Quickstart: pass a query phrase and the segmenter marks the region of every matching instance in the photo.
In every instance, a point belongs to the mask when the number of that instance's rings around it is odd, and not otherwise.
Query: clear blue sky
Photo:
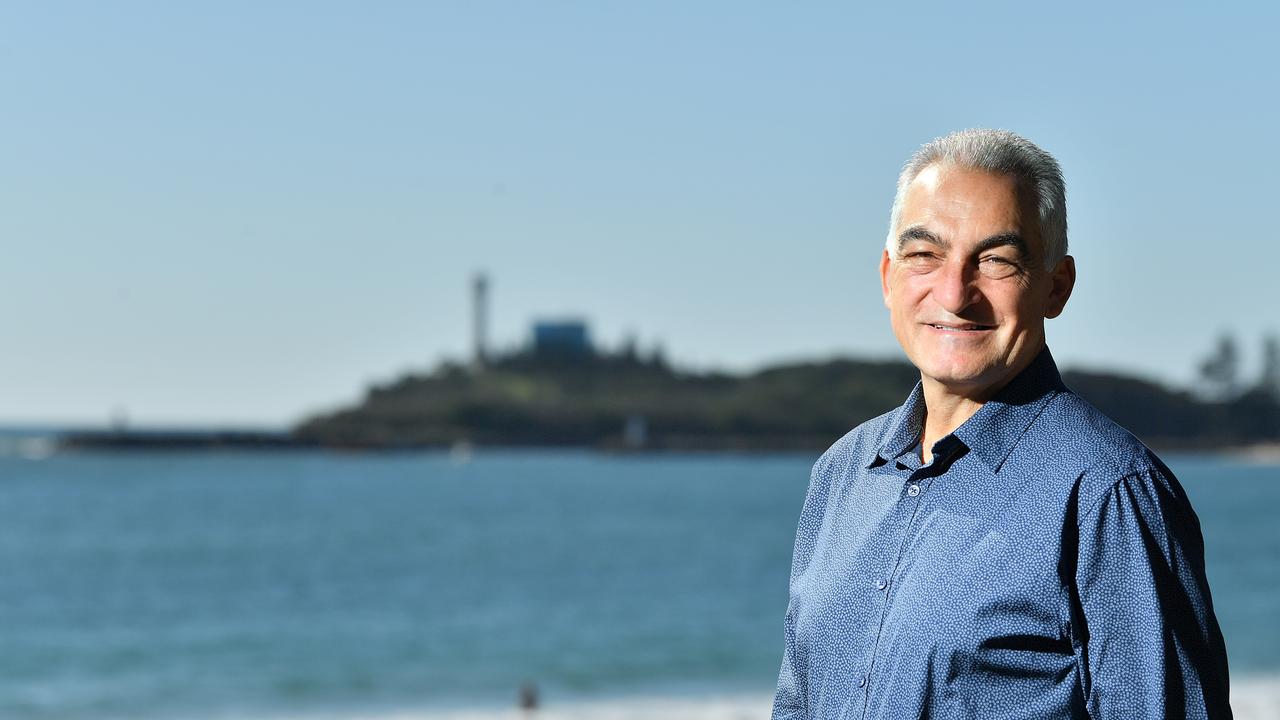
[[[0,357],[0,422],[103,422],[120,409],[136,424],[234,422],[277,425],[358,397],[366,384],[469,353],[468,278],[485,268],[493,282],[493,341],[514,346],[536,316],[583,315],[606,346],[630,332],[687,367],[747,369],[778,361],[839,355],[899,356],[879,295],[876,267],[898,166],[917,145],[953,129],[988,125],[1021,132],[1058,156],[1068,177],[1070,238],[1080,280],[1064,316],[1049,325],[1050,344],[1062,365],[1113,368],[1183,383],[1221,330],[1238,334],[1253,372],[1261,334],[1280,331],[1275,214],[1280,117],[1275,4],[1182,8],[1165,4],[1005,4],[662,2],[223,3],[14,3],[0,9],[0,297],[5,309]]]

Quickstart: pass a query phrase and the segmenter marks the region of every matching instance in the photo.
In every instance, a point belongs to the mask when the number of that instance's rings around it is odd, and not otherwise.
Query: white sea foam
[[[1260,677],[1236,680],[1232,680],[1232,689],[1231,702],[1236,720],[1280,720],[1280,676],[1275,677]]]
[[[772,695],[754,694],[695,697],[635,697],[551,703],[535,711],[521,710],[513,707],[508,709],[461,709],[418,711],[399,711],[367,716],[363,720],[768,720],[772,701]]]
[[[734,695],[693,698],[651,697],[582,701],[553,705],[534,711],[523,711],[515,709],[488,712],[463,710],[419,715],[406,714],[395,720],[546,720],[769,720],[772,697],[764,695]]]
[[[764,694],[739,694],[696,697],[635,697],[551,703],[536,711],[523,711],[515,708],[497,709],[404,710],[364,716],[361,720],[769,720],[772,696]],[[1236,720],[1280,720],[1280,676],[1267,678],[1233,679],[1232,705]]]

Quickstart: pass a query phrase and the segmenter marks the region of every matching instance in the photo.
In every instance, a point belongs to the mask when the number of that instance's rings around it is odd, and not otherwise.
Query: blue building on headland
[[[591,343],[587,326],[584,321],[575,319],[550,321],[536,321],[533,326],[533,349],[535,354],[541,356],[587,356],[594,353]]]

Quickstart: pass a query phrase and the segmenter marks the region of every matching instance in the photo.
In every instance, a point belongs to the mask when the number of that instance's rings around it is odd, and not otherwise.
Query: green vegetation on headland
[[[63,433],[56,446],[66,449],[158,450],[327,448],[381,450],[480,446],[597,448],[627,450],[821,450],[859,423],[899,405],[919,376],[906,362],[842,359],[781,365],[742,375],[715,372],[698,373],[672,368],[657,353],[642,358],[632,347],[616,353],[597,353],[581,333],[570,342],[549,343],[550,352],[532,348],[494,358],[478,368],[447,362],[428,373],[407,375],[387,384],[372,387],[362,401],[349,408],[309,418],[287,432],[219,430],[203,431],[113,429],[109,431]],[[1280,449],[1280,338],[1265,338],[1262,371],[1255,383],[1240,379],[1240,350],[1226,335],[1200,366],[1201,383],[1193,391],[1172,389],[1141,378],[1102,372],[1065,371],[1065,383],[1153,447],[1195,450],[1252,446],[1270,457]]]
[[[811,450],[824,448],[857,424],[899,405],[919,377],[910,364],[843,359],[782,365],[744,375],[682,372],[655,358],[641,358],[632,353],[540,356],[528,351],[495,359],[479,370],[448,362],[429,374],[411,375],[371,388],[359,405],[305,420],[292,431],[297,444],[368,449],[442,447],[465,443],[481,446],[566,446],[628,449],[678,449]],[[1149,444],[1169,448],[1218,448],[1280,441],[1280,400],[1275,389],[1260,387],[1211,401],[1138,378],[1105,373],[1065,371],[1066,384]]]

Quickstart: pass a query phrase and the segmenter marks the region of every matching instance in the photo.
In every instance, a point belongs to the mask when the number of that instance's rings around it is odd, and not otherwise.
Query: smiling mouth
[[[970,323],[955,325],[946,325],[931,323],[925,323],[929,326],[942,331],[959,332],[976,332],[990,330],[995,326]]]

